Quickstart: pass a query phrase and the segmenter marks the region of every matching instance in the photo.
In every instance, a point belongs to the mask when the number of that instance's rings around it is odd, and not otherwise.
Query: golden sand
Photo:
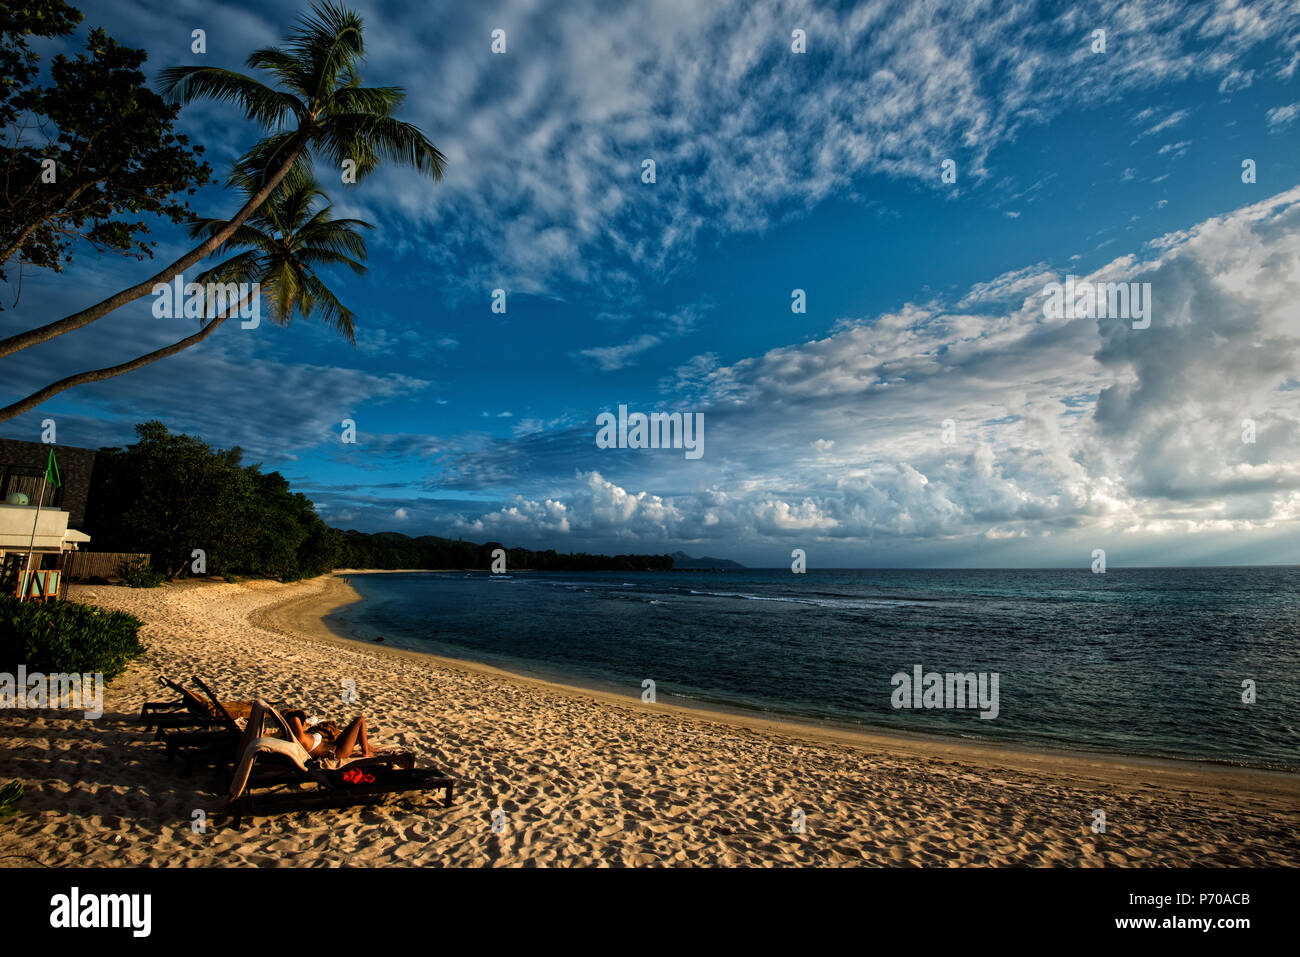
[[[149,651],[106,689],[104,717],[93,722],[58,711],[0,711],[0,783],[16,777],[26,788],[20,816],[0,820],[0,865],[601,865],[1300,865],[1300,776],[1189,764],[1039,753],[819,728],[683,709],[517,677],[491,668],[335,637],[321,617],[357,597],[341,579],[328,576],[297,584],[190,582],[149,590],[76,585],[72,599],[132,612],[147,621],[141,636]],[[199,674],[225,699],[280,698],[337,721],[364,712],[378,745],[406,747],[461,780],[453,805],[444,809],[435,795],[400,798],[386,805],[255,818],[238,831],[219,824],[225,782],[201,767],[187,778],[136,721],[142,701],[170,698],[155,681],[160,672],[181,680]],[[343,704],[341,694],[346,680],[355,682],[359,704]],[[1105,809],[1106,833],[1092,832],[1093,809]],[[191,826],[200,810],[208,821],[202,834]],[[801,810],[806,833],[791,829]]]

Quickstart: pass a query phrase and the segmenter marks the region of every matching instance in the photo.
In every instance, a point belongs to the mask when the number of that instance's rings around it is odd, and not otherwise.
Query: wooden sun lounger
[[[155,717],[156,730],[155,739],[169,743],[168,752],[170,757],[176,746],[170,742],[180,741],[191,735],[209,733],[223,728],[223,720],[213,709],[193,692],[174,682],[168,682],[181,696],[184,710],[172,715]]]
[[[202,730],[182,730],[160,727],[159,734],[165,742],[168,761],[172,760],[179,754],[185,758],[185,774],[190,774],[197,759],[204,758],[215,766],[218,773],[228,764],[236,759],[243,730],[236,718],[236,712],[242,712],[245,717],[252,709],[250,703],[222,702],[198,676],[191,679],[210,700],[206,703],[179,685],[174,685],[181,693],[193,720],[190,725],[199,725]]]
[[[214,724],[216,720],[204,706],[196,710],[195,705],[202,705],[192,693],[164,675],[160,675],[158,679],[159,683],[175,692],[178,697],[172,701],[148,701],[142,706],[140,720],[145,726],[145,730],[151,730],[156,726],[159,730],[157,737],[161,737],[161,732],[163,728],[201,726]]]
[[[159,676],[159,683],[174,691],[179,697],[173,702],[145,702],[141,710],[141,720],[147,730],[157,726],[156,739],[162,739],[166,730],[174,728],[210,728],[223,726],[224,722],[214,708],[205,703],[192,692],[164,676]],[[252,702],[221,702],[227,712],[236,717],[247,717]]]
[[[225,808],[233,826],[238,829],[246,815],[273,813],[289,810],[311,810],[330,807],[336,808],[381,801],[390,795],[443,789],[443,806],[450,806],[456,781],[440,770],[432,768],[394,767],[390,763],[402,757],[413,762],[413,756],[389,754],[347,762],[341,767],[326,770],[314,759],[301,760],[284,754],[259,752],[258,747],[264,722],[269,721],[302,756],[306,754],[296,742],[284,718],[271,706],[258,701],[243,736],[240,749],[241,761],[237,765]],[[352,768],[357,768],[374,777],[374,782],[353,784],[344,780],[343,775]],[[241,764],[246,759],[250,764],[244,781],[239,781]]]
[[[265,815],[295,810],[315,810],[346,807],[364,803],[381,803],[385,797],[408,792],[420,792],[444,789],[443,806],[450,806],[455,782],[438,769],[428,768],[403,769],[379,766],[373,766],[366,769],[375,779],[373,783],[350,784],[341,780],[341,772],[317,772],[310,778],[298,778],[296,782],[282,781],[279,786],[316,780],[317,787],[298,790],[265,791],[261,793],[246,792],[239,800],[227,806],[233,828],[240,828],[245,816]],[[273,786],[265,783],[262,788]]]
[[[218,773],[226,764],[235,762],[239,754],[239,748],[244,732],[228,703],[222,702],[208,686],[196,675],[191,680],[202,690],[209,700],[206,704],[195,698],[199,706],[211,714],[216,727],[206,730],[183,732],[172,732],[166,735],[168,761],[172,760],[177,753],[182,753],[185,759],[185,774],[191,774],[196,759],[203,757],[216,766]]]
[[[157,719],[173,717],[178,713],[186,710],[186,704],[183,698],[173,701],[158,702],[154,701],[146,701],[142,706],[140,714],[140,720],[145,726],[145,731],[150,730]],[[159,680],[160,684],[168,684],[166,677],[160,675]]]

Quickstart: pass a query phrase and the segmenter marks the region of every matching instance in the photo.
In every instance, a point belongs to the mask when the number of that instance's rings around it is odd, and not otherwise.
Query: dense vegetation
[[[90,30],[84,42],[85,53],[55,55],[44,78],[31,39],[68,36],[82,19],[81,13],[60,0],[22,0],[0,4],[0,188],[0,283],[17,279],[21,267],[61,271],[83,239],[99,253],[109,251],[139,259],[152,258],[154,242],[148,239],[150,216],[180,224],[191,215],[185,198],[209,181],[211,170],[201,159],[204,149],[174,131],[179,108],[148,88],[141,67],[147,58],[144,51],[121,46],[101,29]]]
[[[87,529],[97,551],[150,553],[154,568],[168,576],[200,574],[265,576],[290,581],[327,572],[333,568],[459,568],[489,570],[497,542],[481,544],[432,536],[414,538],[396,533],[344,532],[325,525],[306,496],[291,491],[288,482],[277,472],[263,473],[258,465],[243,465],[241,449],[217,450],[192,436],[170,433],[161,422],[151,421],[136,427],[138,442],[125,448],[105,448],[97,454],[87,512]],[[671,570],[671,556],[567,554],[507,548],[507,570]],[[203,550],[202,563],[196,567],[195,549]]]
[[[342,535],[324,524],[305,495],[292,492],[287,481],[277,472],[263,473],[258,465],[243,465],[241,449],[215,450],[194,436],[170,433],[160,422],[151,421],[135,427],[139,441],[124,448],[105,448],[97,454],[87,510],[88,528],[97,551],[148,552],[155,567],[171,580],[181,574],[244,574],[293,580],[326,572],[336,566]],[[193,552],[202,550],[201,565]]]
[[[144,652],[137,635],[142,621],[124,612],[104,610],[63,600],[19,602],[15,597],[0,595],[0,672],[15,674],[19,664],[25,665],[29,672],[103,674],[106,682],[121,673],[129,661]]]

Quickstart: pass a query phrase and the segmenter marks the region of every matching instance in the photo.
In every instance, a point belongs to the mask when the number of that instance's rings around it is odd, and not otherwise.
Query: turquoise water
[[[1300,770],[1300,567],[1223,568],[1072,570],[871,570],[632,573],[438,573],[353,576],[350,581],[365,598],[331,619],[343,633],[564,680],[641,697],[644,680],[653,680],[658,698],[864,726],[1057,748],[1193,759]],[[977,708],[895,708],[898,702],[924,703],[895,693],[894,674],[911,674],[917,664],[926,672],[982,673],[998,675],[996,718],[981,718]],[[1255,682],[1255,703],[1242,702],[1244,680]]]

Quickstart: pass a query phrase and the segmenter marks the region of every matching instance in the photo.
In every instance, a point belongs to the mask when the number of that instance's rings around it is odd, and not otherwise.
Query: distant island
[[[670,555],[673,568],[679,570],[740,570],[746,568],[741,564],[730,560],[711,557],[692,558],[682,551],[677,551]]]

